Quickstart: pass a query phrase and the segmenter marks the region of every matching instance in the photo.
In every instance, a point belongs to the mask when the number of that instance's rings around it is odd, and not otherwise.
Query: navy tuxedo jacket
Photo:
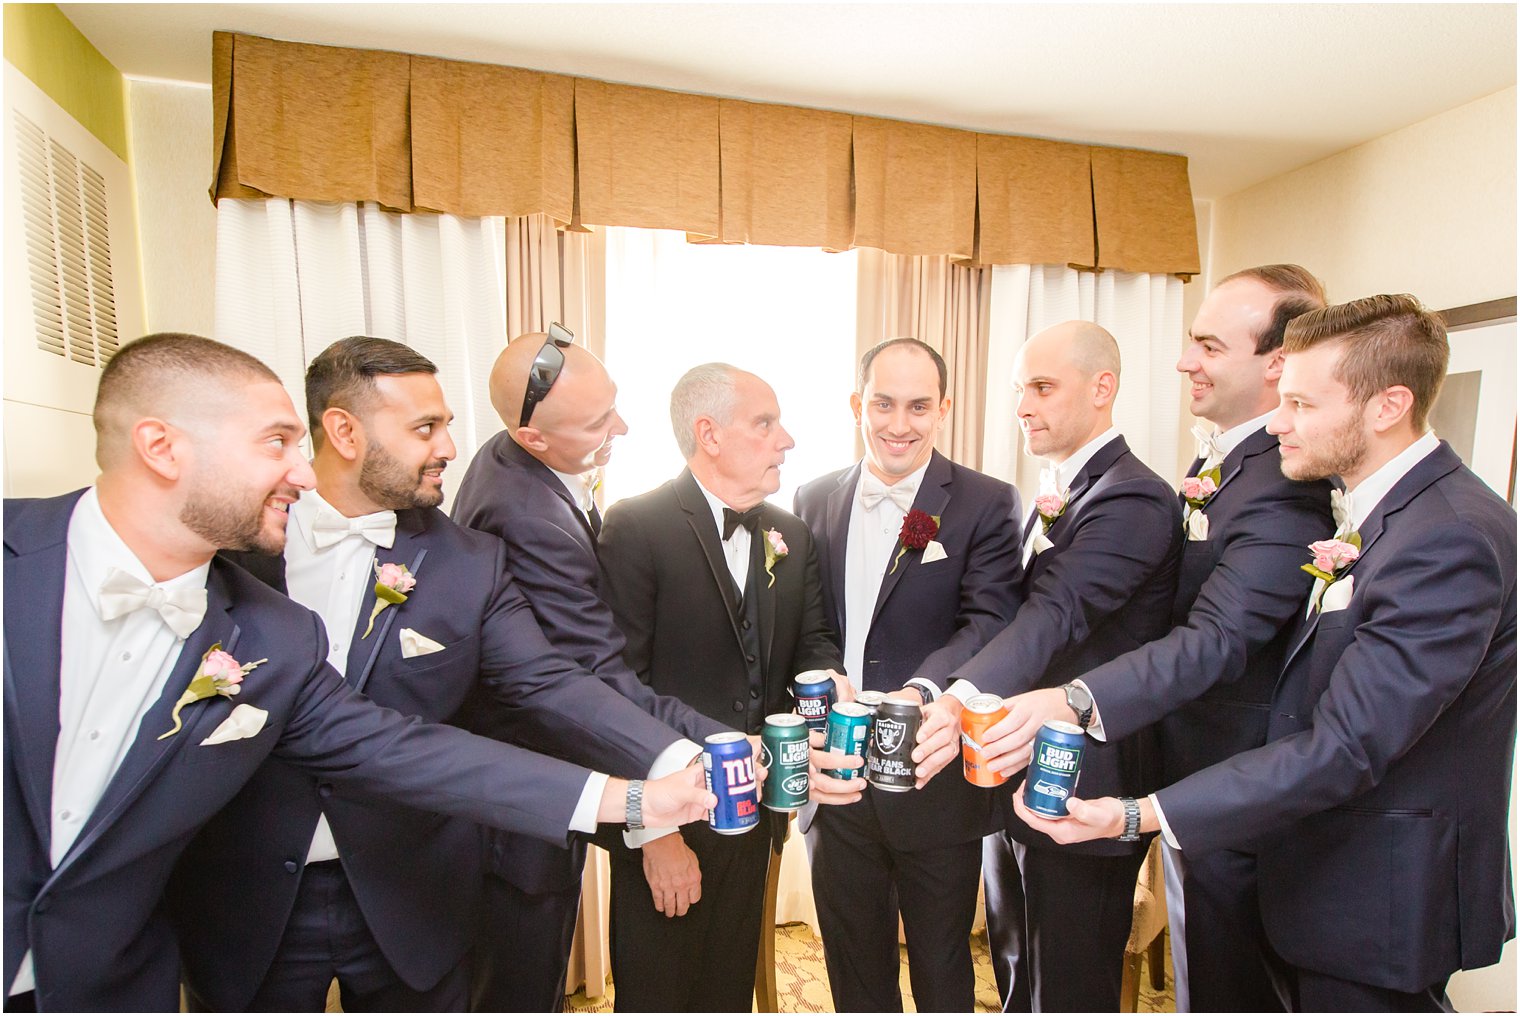
[[[1034,556],[1025,569],[1020,606],[1013,622],[956,673],[984,691],[1007,696],[1038,688],[1056,688],[1168,631],[1176,588],[1182,537],[1181,516],[1175,490],[1133,455],[1122,437],[1116,437],[1093,455],[1071,484],[1065,509],[1046,534],[1053,546]],[[1085,799],[1118,794],[1137,796],[1154,789],[1158,760],[1153,728],[1123,739],[1100,742],[1088,737],[1077,794]],[[1006,817],[1011,834],[1032,846],[1109,856],[1142,847],[1112,842],[1058,847],[1047,837],[1028,829],[1007,806]],[[1039,513],[1032,513],[1029,526],[1041,526]]]
[[[927,678],[943,688],[949,676],[1011,621],[1018,603],[1020,514],[1018,494],[1009,484],[960,465],[934,452],[912,508],[941,518],[937,538],[947,558],[924,564],[921,550],[908,550],[882,580],[864,647],[863,674],[849,675],[858,688],[893,692],[913,677]],[[894,845],[912,851],[976,839],[994,828],[993,792],[968,784],[958,764],[951,764],[920,791],[904,795],[867,791],[872,803],[861,802],[847,807],[874,807]],[[847,541],[861,466],[857,464],[804,485],[796,495],[797,514],[808,524],[816,541],[821,568],[824,606],[840,653],[845,641],[845,569]]]
[[[1443,443],[1398,481],[1360,528],[1362,554],[1344,575],[1354,580],[1348,606],[1301,622],[1273,698],[1270,743],[1191,776],[1157,795],[1171,829],[1187,855],[1249,843],[1258,849],[1260,904],[1269,941],[1282,958],[1298,966],[1401,991],[1419,991],[1458,970],[1494,964],[1515,928],[1506,822],[1516,733],[1516,515]]]
[[[187,979],[202,999],[219,1009],[244,1009],[266,974],[296,899],[301,868],[319,815],[326,812],[352,889],[382,950],[402,979],[418,990],[433,985],[460,960],[473,939],[481,873],[480,828],[474,823],[396,804],[348,798],[288,762],[271,759],[192,842],[170,889],[170,907],[180,933]],[[385,608],[368,637],[362,637],[375,601],[374,584],[368,582],[348,655],[345,680],[380,704],[428,722],[450,722],[482,733],[472,714],[487,705],[514,715],[522,735],[511,743],[555,747],[557,755],[615,774],[639,777],[677,734],[611,693],[550,647],[504,567],[505,546],[490,536],[461,528],[435,508],[397,511],[396,540],[390,549],[376,548],[376,563],[405,563],[418,581],[404,604]],[[226,555],[281,592],[285,592],[284,556]],[[407,626],[445,646],[441,652],[403,659],[398,632]],[[240,877],[226,878],[229,864]]]
[[[619,502],[608,511],[599,541],[605,593],[627,642],[624,654],[630,667],[659,693],[674,695],[709,718],[758,734],[759,724],[748,724],[752,700],[742,638],[740,606],[710,507],[689,470],[651,492]],[[752,571],[761,568],[758,548],[765,530],[779,530],[790,553],[774,564],[772,586],[762,569],[755,573],[763,688],[758,690],[761,715],[794,710],[789,681],[804,670],[842,667],[823,608],[817,556],[807,526],[793,515],[766,502],[753,541]]]
[[[1278,438],[1261,429],[1245,438],[1223,459],[1218,490],[1202,508],[1208,522],[1207,539],[1184,541],[1171,631],[1162,638],[1097,668],[1083,677],[1094,696],[1108,738],[1119,740],[1159,720],[1162,754],[1161,784],[1171,783],[1216,762],[1265,743],[1272,692],[1304,608],[1304,571],[1308,544],[1333,535],[1328,481],[1293,482],[1282,475]],[[1195,474],[1202,463],[1198,459],[1189,473]]]
[[[526,597],[549,643],[642,709],[700,745],[706,736],[729,729],[697,712],[674,697],[655,693],[629,669],[622,656],[625,642],[602,595],[595,540],[586,517],[557,476],[520,447],[503,431],[485,443],[470,464],[455,500],[451,514],[457,522],[501,538],[507,546],[506,567]],[[584,860],[584,844],[579,841],[566,851],[532,838],[490,829],[486,860],[490,871],[528,892],[541,893],[578,886]],[[474,729],[514,741],[525,733],[519,716],[484,705]]]
[[[308,777],[377,801],[393,796],[416,808],[436,810],[565,843],[570,818],[588,775],[585,769],[378,707],[348,685],[325,662],[328,644],[318,617],[222,559],[210,564],[206,618],[187,641],[157,703],[147,712],[136,739],[71,850],[54,869],[49,858],[51,794],[58,719],[61,621],[69,520],[79,492],[63,497],[5,502],[4,555],[4,762],[5,980],[9,986],[28,947],[33,951],[40,1008],[47,1010],[176,1010],[181,958],[162,898],[176,862],[194,835],[272,758],[304,769]],[[173,705],[215,642],[240,660],[268,659],[245,679],[236,699],[214,697],[184,708],[184,729],[164,741]],[[239,906],[255,910],[262,904],[252,885],[263,874],[238,857],[210,857],[215,876],[233,887]],[[242,703],[268,711],[264,727],[254,736],[214,745],[200,743]],[[407,607],[427,600],[424,584]],[[289,859],[304,859],[305,843]],[[228,963],[250,962],[237,952]]]

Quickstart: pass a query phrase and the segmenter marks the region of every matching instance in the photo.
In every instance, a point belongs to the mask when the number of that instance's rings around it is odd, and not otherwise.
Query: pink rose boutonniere
[[[909,550],[924,550],[937,537],[940,527],[940,516],[930,515],[918,509],[911,509],[905,517],[899,535],[901,548],[895,558],[889,573],[894,572],[902,556]]]
[[[769,577],[768,588],[774,585],[775,577],[773,570],[774,565],[789,554],[789,549],[781,533],[775,529],[769,529],[764,532],[765,541],[764,546],[765,561],[764,565],[766,573]]]
[[[1188,505],[1194,509],[1201,509],[1218,489],[1218,468],[1187,478],[1183,482],[1181,492]]]
[[[1351,532],[1343,539],[1334,539],[1318,541],[1308,546],[1313,561],[1300,568],[1326,584],[1319,594],[1319,600],[1323,599],[1325,591],[1341,577],[1345,570],[1359,558],[1361,545],[1359,533]]]
[[[367,638],[372,631],[374,622],[381,612],[389,606],[402,604],[408,599],[407,595],[416,586],[416,579],[404,564],[388,563],[382,564],[376,563],[375,568],[377,580],[374,587],[376,601],[369,618],[369,622],[362,638]]]
[[[181,711],[184,707],[198,701],[216,696],[233,697],[239,694],[242,680],[245,675],[269,660],[263,659],[247,664],[239,664],[236,659],[222,649],[220,641],[213,645],[203,657],[200,665],[187,687],[176,702],[172,714],[174,725],[172,729],[159,736],[158,741],[172,736],[182,729]]]
[[[1066,509],[1069,492],[1064,492],[1059,494],[1051,493],[1039,495],[1035,500],[1035,506],[1041,521],[1041,533],[1046,534],[1057,519],[1063,514]]]

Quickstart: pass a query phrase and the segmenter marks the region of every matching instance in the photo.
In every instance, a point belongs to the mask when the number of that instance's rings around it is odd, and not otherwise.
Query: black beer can
[[[872,724],[867,755],[867,779],[871,786],[886,792],[904,792],[915,788],[916,768],[911,756],[916,743],[922,716],[921,706],[917,703],[887,697],[877,706],[875,720]]]

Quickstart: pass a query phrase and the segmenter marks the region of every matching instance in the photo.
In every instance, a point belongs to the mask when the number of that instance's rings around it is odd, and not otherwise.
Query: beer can
[[[732,731],[708,735],[705,741],[702,759],[707,789],[717,797],[717,804],[708,814],[709,825],[717,833],[728,835],[742,834],[755,827],[759,821],[759,805],[752,749],[744,734]]]
[[[879,691],[867,691],[859,691],[855,697],[855,702],[870,709],[873,721],[878,707],[886,698],[886,693]]]
[[[1035,738],[1026,778],[1024,803],[1032,811],[1045,817],[1058,818],[1067,816],[1066,802],[1075,790],[1080,776],[1081,762],[1085,746],[1085,735],[1081,728],[1070,722],[1052,720],[1045,722]]]
[[[998,774],[987,767],[989,758],[982,745],[987,731],[1007,715],[1008,710],[1000,696],[992,694],[979,694],[973,696],[965,703],[961,718],[961,736],[963,752],[963,767],[966,780],[975,786],[994,787],[1003,785],[1008,779],[1007,775]]]
[[[858,703],[836,703],[830,710],[826,735],[826,749],[864,758],[866,753],[866,744],[872,718],[870,709]],[[843,780],[851,780],[860,775],[860,769],[823,769],[824,774]]]
[[[806,725],[800,716],[790,713],[767,715],[762,732],[761,763],[769,770],[763,789],[762,804],[771,811],[795,812],[808,802],[810,749]]]
[[[809,731],[826,731],[829,710],[836,700],[836,692],[833,680],[826,671],[814,670],[799,674],[794,678],[793,687],[798,712],[804,719]]]
[[[916,770],[911,754],[917,742],[917,737],[922,718],[922,710],[920,704],[887,697],[877,708],[877,715],[872,726],[867,757],[867,778],[872,787],[889,792],[904,792],[915,788]]]

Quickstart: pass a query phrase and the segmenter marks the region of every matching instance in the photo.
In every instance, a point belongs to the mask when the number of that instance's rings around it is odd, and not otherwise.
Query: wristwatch
[[[922,705],[927,705],[932,703],[935,699],[933,692],[923,684],[915,682],[904,686],[915,691],[920,695]]]
[[[1119,800],[1124,810],[1124,831],[1117,839],[1121,842],[1134,842],[1139,840],[1141,815],[1137,800],[1132,797],[1121,797]]]
[[[627,787],[626,802],[626,826],[629,831],[639,831],[644,828],[643,819],[643,808],[644,786],[645,780],[630,780]]]
[[[1076,715],[1076,723],[1085,732],[1091,723],[1094,707],[1093,699],[1085,687],[1074,683],[1067,683],[1063,688],[1067,705]]]

